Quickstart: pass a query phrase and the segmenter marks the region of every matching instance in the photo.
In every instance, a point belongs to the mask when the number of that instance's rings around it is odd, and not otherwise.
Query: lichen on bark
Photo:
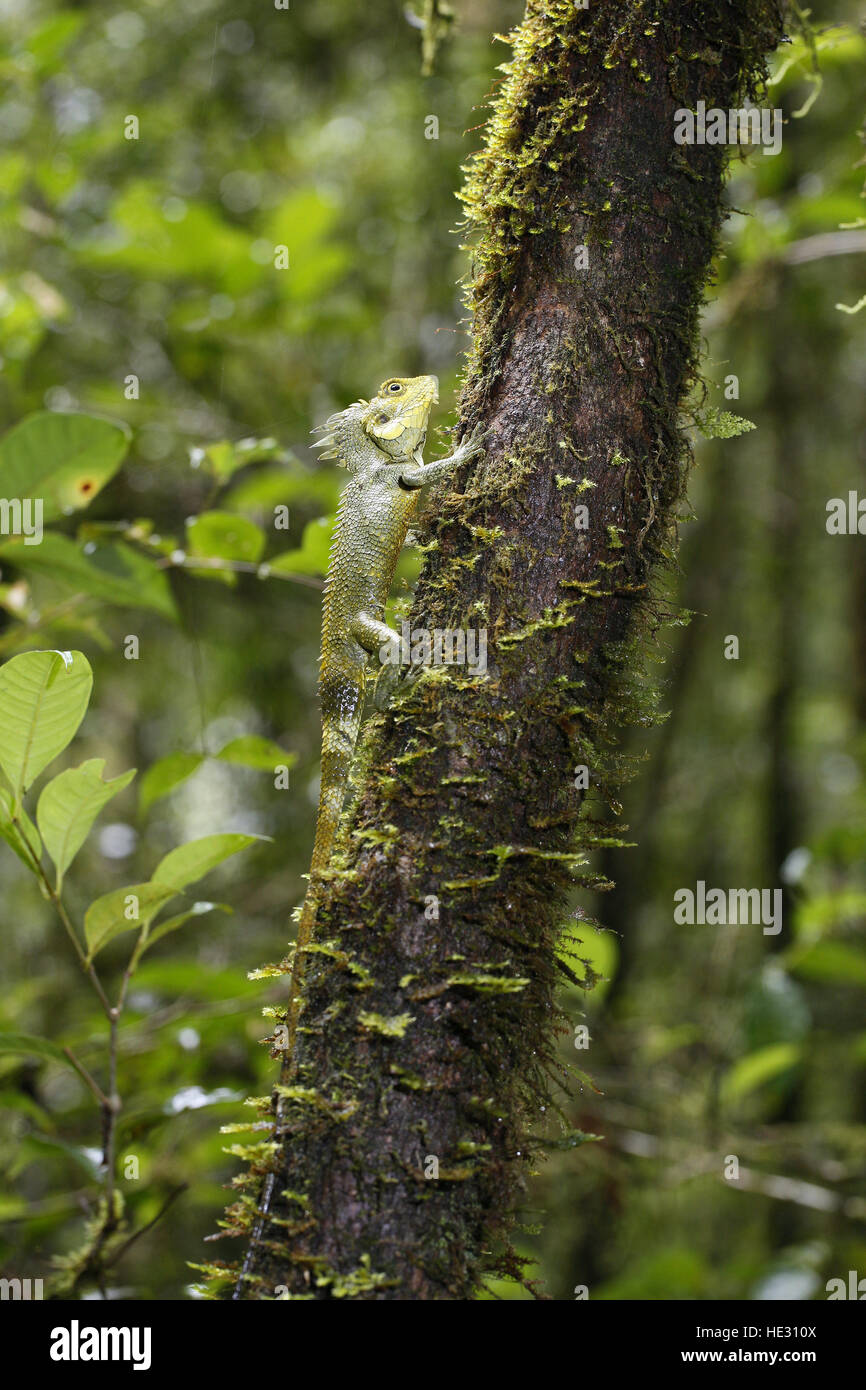
[[[488,629],[487,674],[455,667],[424,671],[367,728],[352,806],[310,954],[297,1069],[279,1133],[258,1134],[225,1233],[253,1239],[235,1297],[465,1299],[492,1269],[522,1276],[507,1233],[538,1151],[537,1136],[569,1079],[556,1057],[556,983],[572,969],[559,938],[575,881],[593,882],[590,852],[623,838],[615,794],[626,769],[616,741],[624,723],[654,717],[642,660],[665,611],[662,576],[673,560],[688,452],[678,425],[680,406],[697,378],[699,310],[723,214],[724,148],[673,143],[674,112],[699,101],[729,109],[760,88],[765,55],[780,38],[781,12],[773,0],[615,0],[583,10],[564,0],[530,0],[494,104],[483,148],[468,167],[463,195],[473,262],[467,288],[474,326],[459,416],[462,430],[487,427],[486,455],[438,493],[426,561],[411,613],[412,628]],[[276,1172],[275,1197],[266,1223],[255,1220],[257,1193],[267,1170]],[[590,794],[575,786],[575,767],[589,768]]]

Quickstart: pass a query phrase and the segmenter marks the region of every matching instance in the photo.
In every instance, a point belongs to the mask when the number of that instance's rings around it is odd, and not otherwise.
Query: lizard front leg
[[[453,453],[445,458],[431,463],[406,467],[401,470],[399,481],[401,486],[406,489],[417,489],[425,485],[475,457],[483,451],[483,440],[484,432],[479,426],[468,440],[463,441]]]

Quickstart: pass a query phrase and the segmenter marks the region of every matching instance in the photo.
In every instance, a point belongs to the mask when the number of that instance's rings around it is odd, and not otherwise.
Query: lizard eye
[[[389,392],[393,394],[399,394],[402,390],[402,385],[398,382],[391,382],[388,387]]]

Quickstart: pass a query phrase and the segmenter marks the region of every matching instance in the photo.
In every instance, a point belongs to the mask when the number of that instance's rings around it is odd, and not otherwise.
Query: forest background
[[[124,1104],[118,1155],[137,1158],[139,1175],[120,1184],[135,1229],[166,1213],[114,1267],[118,1297],[189,1297],[238,1165],[219,1126],[244,1120],[243,1098],[268,1093],[276,1067],[258,1043],[283,986],[246,975],[282,954],[309,860],[318,775],[319,584],[342,475],[310,451],[310,428],[390,375],[439,374],[444,425],[456,396],[465,332],[457,192],[504,48],[490,38],[520,20],[517,0],[460,0],[459,25],[422,76],[420,35],[396,2],[364,10],[346,0],[271,9],[249,0],[60,5],[0,2],[0,425],[5,432],[34,411],[83,412],[126,423],[132,433],[123,466],[83,511],[51,522],[80,559],[38,563],[41,547],[0,556],[0,661],[37,648],[80,648],[94,667],[93,703],[60,767],[105,757],[107,777],[137,766],[140,775],[105,810],[67,877],[69,910],[146,876],[178,842],[226,831],[269,836],[215,872],[205,891],[235,908],[196,916],[147,954],[134,980],[118,1050]],[[615,891],[574,902],[610,929],[581,928],[585,955],[601,978],[593,990],[563,990],[562,1010],[592,1041],[563,1033],[562,1057],[589,1075],[574,1086],[568,1121],[603,1140],[552,1152],[535,1179],[517,1243],[549,1295],[647,1299],[824,1298],[826,1280],[866,1269],[866,943],[866,541],[827,533],[827,501],[866,491],[866,312],[850,313],[864,294],[863,124],[866,47],[855,4],[819,2],[812,44],[798,37],[774,57],[767,103],[785,111],[782,153],[732,162],[727,219],[705,314],[707,395],[686,415],[696,454],[675,602],[694,617],[662,633],[656,657],[666,721],[634,732],[631,751],[648,754],[622,798],[633,847],[601,856]],[[77,1245],[96,1190],[100,1127],[91,1094],[61,1057],[0,1052],[2,1271],[39,1277]],[[0,842],[1,1033],[46,1038],[98,1071],[104,1059],[104,1021],[51,907],[26,867]],[[672,895],[696,884],[784,888],[784,931],[675,924]],[[206,573],[178,553],[239,559],[251,573]],[[80,567],[133,557],[114,588]],[[745,417],[755,429],[717,439],[719,410]],[[289,787],[274,787],[272,743],[285,750]],[[123,971],[124,939],[105,948],[108,970]],[[399,573],[405,596],[421,562],[407,556]],[[737,1156],[741,1180],[726,1180],[718,1155]],[[499,1280],[490,1292],[525,1299],[526,1289]],[[289,506],[289,529],[274,532],[274,507]],[[268,578],[255,573],[261,559],[281,554]],[[739,660],[724,657],[729,635],[739,637]]]

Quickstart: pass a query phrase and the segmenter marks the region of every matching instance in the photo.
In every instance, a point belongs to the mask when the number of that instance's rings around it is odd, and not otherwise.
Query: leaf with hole
[[[43,519],[50,519],[87,506],[117,472],[128,450],[130,433],[126,425],[86,414],[44,411],[28,416],[6,433],[0,441],[0,495],[5,497],[38,498],[43,501]]]

